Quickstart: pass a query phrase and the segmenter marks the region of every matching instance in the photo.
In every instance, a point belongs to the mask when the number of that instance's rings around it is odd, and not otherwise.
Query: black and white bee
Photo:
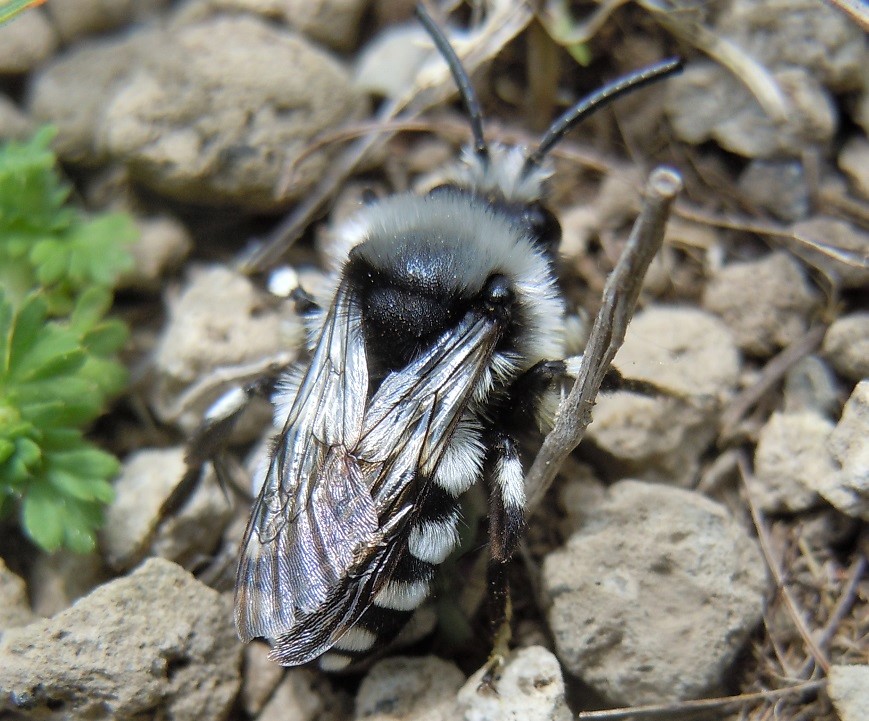
[[[451,70],[469,114],[474,141],[442,185],[425,194],[401,193],[366,206],[340,233],[348,252],[340,263],[330,301],[319,305],[301,292],[297,300],[311,327],[310,361],[285,373],[273,395],[280,430],[245,533],[236,578],[235,622],[242,641],[263,637],[272,644],[271,658],[287,667],[315,661],[325,670],[346,671],[394,639],[429,593],[436,570],[458,544],[461,494],[482,479],[489,487],[490,583],[501,621],[506,620],[508,601],[504,568],[524,528],[525,491],[516,433],[534,424],[545,427],[544,398],[560,391],[568,369],[564,360],[564,304],[554,271],[561,227],[543,202],[551,170],[547,153],[580,120],[615,97],[678,70],[678,61],[668,61],[623,78],[575,105],[550,128],[533,152],[485,142],[478,102],[454,50],[430,17],[421,9],[419,15]]]

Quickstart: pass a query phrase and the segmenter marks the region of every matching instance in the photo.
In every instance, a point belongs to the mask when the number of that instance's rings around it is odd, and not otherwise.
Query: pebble
[[[843,378],[856,382],[864,378],[869,378],[869,312],[857,312],[840,316],[829,326],[823,341],[822,352],[836,370]]]
[[[458,714],[454,717],[469,721],[570,721],[572,715],[565,701],[565,687],[560,665],[554,654],[539,645],[521,649],[510,655],[495,677],[494,691],[480,687],[486,667],[473,674],[458,692]]]
[[[100,125],[100,140],[114,158],[123,161],[137,180],[160,194],[186,202],[232,205],[253,212],[277,212],[304,195],[321,177],[335,148],[320,150],[295,163],[315,136],[362,117],[367,111],[367,100],[353,88],[347,71],[334,58],[305,38],[248,14],[231,17],[223,16],[171,27],[158,50],[144,59],[140,68],[110,100]]]
[[[465,676],[454,664],[435,657],[430,656],[421,658],[401,657],[387,658],[375,664],[364,678],[357,692],[354,721],[453,721],[456,717],[456,693],[465,681]]]
[[[543,590],[550,602],[549,618],[558,656],[568,670],[616,705],[635,705],[698,698],[719,689],[738,654],[761,619],[767,585],[766,569],[755,541],[722,506],[696,492],[626,479],[611,487],[608,499],[598,507],[595,517],[570,537],[566,545],[545,558],[542,575]]]
[[[806,331],[812,316],[820,301],[819,295],[810,282],[802,265],[787,252],[775,252],[756,260],[733,262],[723,267],[709,280],[702,298],[703,306],[718,315],[729,327],[741,349],[751,355],[765,358],[799,339]]]
[[[740,369],[740,355],[727,328],[712,314],[686,307],[650,306],[635,316],[628,328],[624,344],[616,356],[614,364],[624,378],[653,383],[662,391],[655,396],[623,391],[602,394],[597,398],[586,440],[601,457],[594,459],[611,480],[628,476],[687,485],[698,471],[700,457],[717,432],[718,410],[735,389]]]
[[[0,643],[0,711],[25,712],[35,718],[80,718],[137,721],[143,718],[169,718],[179,721],[218,721],[226,717],[240,688],[240,645],[231,624],[231,601],[199,582],[178,566],[162,559],[151,559],[127,577],[107,583],[56,616],[5,632]]]
[[[836,467],[827,449],[827,443],[834,426],[832,422],[815,413],[806,411],[791,413],[774,413],[761,430],[755,453],[755,475],[752,489],[755,502],[765,512],[797,512],[811,508],[819,499],[814,485],[817,477],[836,473]]]

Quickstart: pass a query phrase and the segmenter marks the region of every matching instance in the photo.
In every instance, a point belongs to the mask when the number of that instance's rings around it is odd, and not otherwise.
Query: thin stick
[[[771,359],[764,367],[757,381],[737,395],[721,415],[719,438],[726,440],[733,434],[737,425],[745,415],[785,374],[793,365],[816,349],[821,342],[826,332],[826,325],[818,325],[807,332]]]
[[[779,689],[741,694],[732,696],[684,701],[662,704],[655,704],[626,708],[581,712],[576,717],[577,721],[613,721],[642,716],[660,716],[723,708],[733,705],[744,705],[760,701],[776,700],[792,695],[818,691],[826,685],[826,680],[816,680]]]
[[[526,478],[527,507],[529,512],[539,504],[555,476],[563,460],[578,444],[591,420],[591,410],[604,377],[624,339],[627,325],[634,311],[648,266],[663,242],[664,231],[670,208],[682,185],[681,177],[673,170],[661,167],[653,171],[646,186],[646,195],[641,213],[634,225],[626,247],[604,288],[603,301],[592,329],[575,382],[570,392],[560,405],[553,430],[547,436]]]
[[[843,590],[835,607],[817,640],[819,649],[825,649],[832,639],[839,625],[851,608],[855,600],[859,583],[867,568],[867,558],[861,554],[852,564],[847,585]],[[814,661],[811,657],[806,659],[798,674],[798,678],[808,678],[814,667]]]
[[[790,591],[784,581],[784,575],[774,555],[763,515],[754,502],[750,485],[753,479],[747,460],[742,454],[737,462],[748,502],[750,512],[756,529],[761,550],[767,565],[781,594],[793,622],[815,662],[823,671],[825,675],[829,673],[830,663],[825,654],[816,642],[810,630],[806,624],[804,617]]]

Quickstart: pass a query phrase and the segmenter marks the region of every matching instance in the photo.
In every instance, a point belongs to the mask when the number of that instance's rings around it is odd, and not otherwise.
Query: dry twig
[[[814,351],[821,342],[826,331],[826,325],[817,325],[771,359],[764,367],[756,382],[744,390],[735,397],[721,416],[719,438],[725,441],[732,436],[739,422],[758,401],[778,383],[789,369],[800,360]]]
[[[775,701],[789,696],[813,693],[824,687],[826,680],[817,680],[777,689],[708,699],[702,699],[605,710],[581,712],[576,717],[577,721],[616,721],[629,718],[671,716],[709,710],[722,710],[734,706],[743,706],[760,701]]]
[[[663,242],[664,229],[670,208],[682,185],[681,177],[670,168],[657,168],[651,175],[647,185],[643,208],[633,228],[625,249],[605,286],[602,305],[595,320],[576,380],[570,392],[560,405],[553,430],[548,434],[526,478],[527,506],[530,512],[538,505],[555,476],[563,460],[578,444],[591,420],[591,410],[602,382],[617,351],[623,342],[628,322],[632,316],[648,266]]]
[[[790,617],[803,640],[814,662],[822,669],[825,674],[829,673],[830,663],[822,649],[818,645],[806,623],[804,615],[786,584],[784,579],[784,575],[774,554],[763,514],[754,502],[751,489],[753,478],[746,459],[743,454],[738,461],[738,466],[745,490],[749,508],[758,536],[761,551],[775,582],[777,589],[781,594]]]

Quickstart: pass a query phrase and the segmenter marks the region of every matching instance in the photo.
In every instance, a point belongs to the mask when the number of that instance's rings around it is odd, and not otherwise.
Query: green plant
[[[118,213],[89,219],[66,203],[70,192],[57,174],[55,158],[47,147],[54,133],[50,129],[39,132],[30,143],[11,143],[0,149],[0,517],[19,508],[22,528],[39,545],[49,551],[63,546],[83,552],[93,549],[103,507],[113,497],[109,479],[118,472],[118,460],[86,440],[82,432],[103,412],[109,399],[125,387],[126,371],[114,358],[128,335],[122,322],[104,318],[113,300],[111,288],[119,273],[133,262],[124,246],[136,236],[132,220]]]

